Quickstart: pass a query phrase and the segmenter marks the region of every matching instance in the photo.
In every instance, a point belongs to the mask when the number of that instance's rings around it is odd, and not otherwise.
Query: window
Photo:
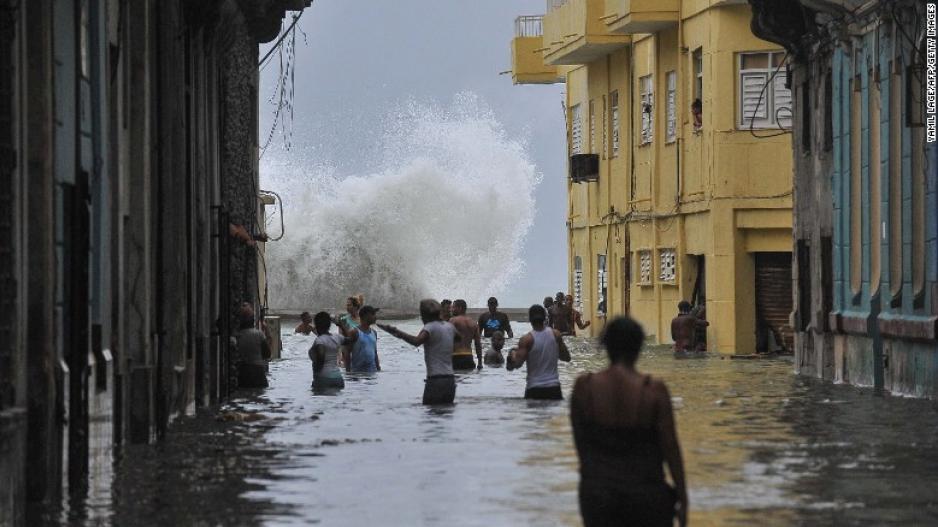
[[[582,153],[582,124],[581,107],[579,103],[571,107],[570,112],[571,141],[570,144],[571,155]]]
[[[801,90],[802,109],[801,114],[802,118],[801,135],[802,148],[803,152],[810,153],[812,149],[811,140],[811,129],[813,121],[812,106],[811,102],[810,79],[802,83]]]
[[[676,278],[676,258],[675,249],[661,249],[659,252],[659,263],[660,267],[659,272],[659,280],[663,282],[674,282]]]
[[[780,74],[784,54],[780,52],[764,52],[739,54],[739,92],[740,108],[739,125],[743,128],[772,128],[776,127],[791,128],[791,92],[785,85],[785,75]]]
[[[674,142],[676,137],[676,84],[677,80],[675,71],[670,71],[666,73],[666,136],[666,143]]]
[[[870,295],[878,295],[881,282],[881,244],[885,233],[881,231],[885,226],[882,222],[881,210],[882,206],[881,161],[881,93],[878,82],[874,81],[873,70],[869,70],[869,87],[868,104],[869,126],[869,195],[869,231]]]
[[[601,138],[603,151],[602,152],[602,158],[605,159],[608,157],[608,151],[609,147],[608,140],[607,118],[606,114],[607,103],[606,98],[607,97],[603,96],[602,101],[602,115]]]
[[[861,76],[857,72],[851,81],[850,108],[850,189],[849,209],[850,229],[849,247],[850,275],[850,289],[854,296],[853,303],[858,303],[862,285],[862,255],[861,208],[862,204],[861,181]],[[854,64],[859,64],[858,56]]]
[[[703,77],[702,54],[702,48],[698,48],[693,52],[692,57],[694,76],[694,90],[693,94],[695,99],[703,100],[702,90],[703,88]]]
[[[637,283],[640,285],[651,285],[652,281],[652,253],[648,250],[643,250],[638,252],[638,278]]]
[[[825,152],[831,152],[833,145],[833,110],[832,81],[832,73],[829,68],[825,79],[824,94],[824,143],[823,147]]]
[[[577,310],[582,311],[582,279],[583,275],[582,264],[582,258],[579,256],[575,256],[574,261],[574,267],[573,290],[575,306]]]
[[[901,124],[902,108],[902,98],[900,92],[902,81],[901,70],[890,68],[894,72],[890,75],[889,94],[890,109],[889,114],[889,185],[888,206],[890,231],[888,243],[889,251],[889,272],[891,307],[900,307],[903,276],[902,267],[902,248],[903,244],[902,213],[902,128]]]
[[[596,147],[596,134],[595,111],[595,100],[589,100],[589,153],[598,153]]]
[[[606,314],[607,277],[606,260],[606,255],[602,254],[597,254],[597,310],[599,314]]]
[[[619,149],[619,116],[618,93],[617,91],[613,91],[609,94],[610,108],[610,118],[612,130],[611,134],[612,144],[612,158],[618,157]]]
[[[640,144],[648,144],[652,142],[653,134],[653,120],[654,98],[652,76],[650,75],[639,78],[640,85],[641,125]]]

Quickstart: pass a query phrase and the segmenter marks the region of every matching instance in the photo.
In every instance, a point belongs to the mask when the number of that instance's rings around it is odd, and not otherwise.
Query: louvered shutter
[[[676,136],[676,74],[670,71],[667,75],[667,106],[666,110],[667,114],[666,119],[667,123],[666,137],[666,141],[673,141]]]
[[[741,73],[741,100],[742,122],[744,126],[749,126],[752,119],[755,126],[765,126],[769,124],[768,113],[768,101],[767,94],[762,92],[764,86],[768,77],[767,73],[763,72],[757,73]],[[760,92],[762,97],[760,102]]]
[[[571,108],[571,154],[578,154],[582,153],[582,134],[581,109],[579,103]]]
[[[791,128],[791,120],[793,113],[791,91],[785,87],[785,75],[777,74],[773,80],[774,96],[774,109],[779,125],[785,128]]]

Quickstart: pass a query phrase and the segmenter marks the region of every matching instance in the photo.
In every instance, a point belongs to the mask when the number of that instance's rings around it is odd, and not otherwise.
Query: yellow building
[[[568,209],[570,288],[584,317],[595,321],[590,330],[596,335],[606,317],[627,313],[642,322],[652,342],[670,343],[670,323],[681,299],[706,307],[708,350],[728,354],[790,348],[792,155],[790,133],[791,95],[786,86],[785,51],[754,36],[749,29],[750,7],[743,1],[688,0],[550,0],[544,17],[520,17],[512,51],[513,77],[515,84],[565,82],[569,154]],[[692,109],[696,99],[703,109],[696,118]]]

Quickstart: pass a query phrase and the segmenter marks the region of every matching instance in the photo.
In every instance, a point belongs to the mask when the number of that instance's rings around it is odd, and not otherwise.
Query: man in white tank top
[[[543,306],[535,304],[529,308],[529,320],[532,326],[532,331],[526,334],[519,340],[517,349],[509,353],[506,363],[509,372],[527,362],[527,378],[525,399],[547,399],[558,400],[563,399],[560,384],[558,369],[558,360],[569,362],[571,357],[559,331],[545,326],[547,314]]]
[[[415,337],[391,325],[379,324],[380,329],[416,347],[423,346],[427,373],[422,403],[426,405],[445,404],[453,404],[456,387],[452,359],[455,344],[461,341],[461,335],[451,323],[441,320],[441,310],[440,303],[429,298],[420,302],[421,318],[425,325]]]

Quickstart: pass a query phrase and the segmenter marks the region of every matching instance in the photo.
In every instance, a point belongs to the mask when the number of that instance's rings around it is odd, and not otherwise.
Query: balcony
[[[631,34],[654,33],[677,23],[679,18],[680,0],[606,0],[606,13],[603,18],[609,32],[621,34]]]
[[[563,76],[559,74],[556,66],[544,64],[543,52],[546,50],[543,44],[543,16],[519,16],[515,21],[515,36],[511,43],[512,79],[514,84],[551,84],[563,81]]]
[[[589,63],[631,43],[631,37],[621,34],[610,33],[604,22],[606,0],[548,0],[548,12],[544,17],[544,46],[547,48],[544,53],[544,62],[549,65],[577,65]]]

